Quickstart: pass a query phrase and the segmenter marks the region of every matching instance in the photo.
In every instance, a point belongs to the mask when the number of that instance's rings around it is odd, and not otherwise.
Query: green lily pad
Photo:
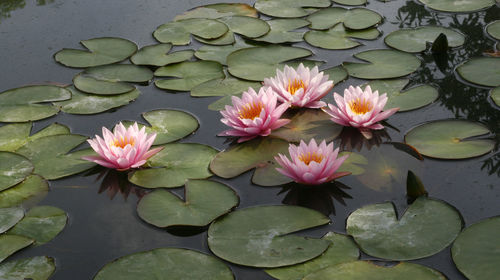
[[[490,152],[494,147],[495,141],[488,139],[467,139],[469,138],[484,135],[490,133],[488,129],[480,123],[464,120],[458,120],[452,119],[450,120],[443,120],[430,122],[416,127],[409,131],[405,136],[405,142],[418,150],[423,155],[435,158],[446,159],[461,159],[479,156]]]
[[[338,169],[337,172],[350,172],[352,176],[353,175],[360,175],[364,173],[366,168],[367,168],[368,162],[367,158],[360,154],[353,152],[348,152],[344,151],[339,153],[337,157],[341,157],[345,155],[349,155],[349,156]]]
[[[66,134],[46,136],[26,144],[16,151],[30,160],[35,167],[34,173],[40,175],[49,180],[52,180],[72,175],[86,170],[94,166],[95,163],[81,159],[82,156],[94,154],[92,150],[85,150],[69,153],[73,149],[83,143],[88,138],[82,135]]]
[[[229,96],[225,96],[213,102],[214,103],[209,104],[208,109],[214,111],[219,111],[224,110],[226,105],[232,105],[232,95],[227,95]],[[242,94],[235,94],[234,96],[241,98]]]
[[[470,12],[477,11],[482,9],[487,8],[495,4],[495,0],[417,0],[420,2],[430,8],[435,10],[449,12]]]
[[[281,206],[260,206],[242,209],[230,213],[223,218],[217,220],[210,225],[208,232],[208,246],[215,255],[227,261],[241,265],[256,267],[277,267],[296,264],[315,258],[324,252],[330,246],[330,241],[304,237],[289,234],[298,231],[326,224],[330,222],[329,218],[316,211],[306,208],[295,206]]]
[[[158,227],[181,226],[206,226],[218,217],[227,213],[239,204],[239,199],[236,193],[230,188],[223,184],[217,182],[206,180],[187,180],[185,187],[185,201],[166,190],[160,189],[145,195],[138,204],[137,209],[139,217],[148,223]]]
[[[190,33],[204,39],[215,39],[221,37],[228,31],[228,27],[223,23],[213,19],[203,19],[193,18],[189,19],[181,20],[164,24],[160,26],[154,31],[153,35],[160,43],[170,43],[174,45],[187,45],[191,42]]]
[[[240,95],[251,87],[258,92],[259,88],[261,87],[261,83],[241,80],[229,76],[222,79],[216,79],[205,82],[191,89],[191,96],[199,97],[216,96],[227,96]]]
[[[341,82],[346,80],[348,78],[348,74],[346,70],[341,66],[336,66],[323,70],[323,71],[325,75],[329,75],[329,80],[331,80],[335,83],[333,84],[336,85]]]
[[[271,45],[273,46],[247,48],[238,50],[231,53],[227,58],[228,70],[230,74],[239,78],[255,81],[263,81],[264,78],[271,77],[276,75],[276,69],[285,66],[281,63],[291,60],[301,58],[312,55],[312,52],[308,49],[284,46]]]
[[[424,197],[418,197],[408,208],[398,221],[394,206],[391,202],[365,206],[353,212],[347,219],[346,229],[365,253],[380,258],[392,260],[411,260],[431,256],[441,251],[453,242],[460,232],[462,227],[462,218],[456,209],[445,202]]]
[[[499,87],[492,89],[490,93],[490,96],[494,103],[498,106],[500,106],[500,87]]]
[[[177,91],[189,91],[198,85],[210,80],[221,78],[224,78],[224,74],[222,69],[222,65],[214,61],[197,61],[193,62],[188,61],[180,63],[161,67],[155,71],[154,75],[162,77],[174,77],[178,79],[155,80],[155,85],[162,89]]]
[[[9,124],[0,127],[0,151],[9,151],[13,152],[27,143],[38,139],[45,136],[55,135],[62,134],[69,134],[70,132],[69,128],[64,125],[54,123],[48,126],[34,134],[30,136],[31,129],[32,127],[32,123],[15,123]]]
[[[230,269],[222,262],[211,256],[191,250],[176,248],[159,248],[149,251],[141,252],[122,257],[109,263],[102,268],[93,279],[96,280],[114,280],[118,279],[123,280],[151,279],[162,280],[172,279],[209,280],[233,280],[234,277]]]
[[[137,50],[137,46],[132,42],[126,39],[109,37],[103,38],[95,38],[79,42],[89,50],[68,49],[64,49],[56,53],[54,57],[57,62],[69,67],[81,68],[97,66],[115,63],[124,60],[134,54]]]
[[[217,61],[223,65],[227,65],[227,56],[231,53],[237,50],[246,48],[255,47],[255,45],[246,42],[242,40],[237,40],[233,45],[219,46],[202,46],[196,51],[194,55],[201,60],[206,60]]]
[[[301,264],[287,267],[270,269],[266,270],[265,272],[275,278],[281,280],[295,280],[302,279],[307,275],[327,267],[342,263],[354,261],[358,259],[360,254],[357,246],[349,236],[332,232],[328,232],[322,239],[332,242],[328,249],[319,257]]]
[[[230,30],[220,38],[207,40],[202,38],[194,37],[199,41],[206,44],[213,45],[226,45],[233,44],[235,41],[234,32],[245,37],[252,38],[260,37],[269,32],[270,28],[266,21],[257,18],[242,16],[233,16],[220,18],[217,20],[220,21],[227,25]]]
[[[472,280],[481,279],[494,279],[499,276],[500,270],[498,264],[500,261],[500,237],[498,233],[500,232],[500,217],[489,218],[472,225],[464,230],[455,241],[451,250],[453,260],[458,268],[467,278]]]
[[[296,18],[306,16],[311,13],[317,9],[307,9],[310,8],[325,8],[331,5],[331,0],[257,0],[254,6],[258,11],[266,15],[274,17],[287,18]]]
[[[362,5],[366,4],[367,0],[334,0],[332,1],[338,4],[345,5],[357,6],[355,5]]]
[[[307,275],[304,280],[340,279],[347,280],[363,279],[378,280],[398,280],[402,279],[435,280],[446,280],[447,278],[439,272],[430,268],[417,264],[403,262],[389,267],[376,265],[368,261],[356,261],[330,266],[317,272]]]
[[[354,55],[357,58],[368,62],[370,63],[362,63],[344,62],[343,66],[348,72],[350,76],[363,79],[381,79],[405,76],[417,70],[421,63],[420,60],[413,55],[398,51],[383,49],[379,49],[377,50],[372,50],[364,51]]]
[[[461,77],[467,81],[480,85],[486,86],[490,86],[495,87],[500,86],[500,58],[488,57],[476,57],[478,58],[473,58],[461,65],[457,67],[457,71]]]
[[[192,50],[186,50],[174,52],[167,54],[173,46],[170,44],[157,44],[155,45],[146,46],[142,48],[135,54],[131,58],[131,62],[136,65],[145,65],[160,66],[164,66],[168,64],[172,64],[177,63],[191,59],[193,57],[194,51]]]
[[[372,81],[362,86],[362,88],[368,85],[371,87],[372,91],[377,91],[381,94],[386,93],[388,98],[387,102],[384,108],[386,110],[393,108],[399,108],[399,112],[413,110],[427,105],[435,101],[438,97],[438,90],[430,85],[419,85],[404,91],[403,90],[409,82],[409,79],[397,79],[395,80],[378,80]]]
[[[165,145],[164,149],[149,159],[147,165],[153,168],[139,170],[129,174],[129,181],[137,185],[147,188],[159,188],[163,187],[168,188],[178,187],[183,185],[187,179],[204,179],[213,175],[208,169],[208,165],[217,152],[214,148],[205,145],[192,143],[175,143]]]
[[[50,85],[38,85],[36,86],[27,86],[8,90],[0,93],[0,122],[25,122],[47,118],[56,114],[59,112],[59,108],[46,103],[47,102],[67,100],[71,98],[71,92],[64,88]]]
[[[0,233],[3,233],[8,230],[19,222],[24,216],[24,211],[22,208],[16,207],[14,208],[0,208]]]
[[[34,257],[14,260],[0,264],[0,275],[1,279],[8,280],[30,279],[35,280],[48,280],[54,272],[56,268],[55,266],[54,259],[49,257],[43,256]]]
[[[23,219],[7,233],[10,234],[27,237],[35,240],[36,245],[41,245],[48,242],[54,238],[63,230],[66,225],[67,220],[67,216],[65,212],[58,208],[50,206],[37,206],[28,211]]]
[[[33,166],[30,161],[26,158],[20,155],[10,152],[0,152],[0,191],[7,189],[19,183],[25,179],[33,170]]]
[[[261,37],[252,40],[271,43],[276,44],[289,42],[290,43],[303,41],[303,37],[305,32],[301,31],[292,31],[304,27],[310,24],[309,22],[303,19],[274,19],[266,22],[270,25],[270,30],[268,33]]]
[[[175,21],[184,19],[195,18],[204,18],[215,19],[223,17],[233,16],[237,16],[258,17],[258,13],[256,9],[251,6],[247,4],[241,3],[218,3],[216,4],[212,4],[200,6],[192,9],[180,15],[177,15],[174,19]]]
[[[363,8],[358,8],[348,9],[340,7],[329,7],[331,8],[322,9],[315,13],[307,17],[307,19],[311,24],[310,29],[323,30],[329,29],[341,23],[348,29],[360,30],[375,26],[382,21],[382,16],[379,14],[371,10]]]
[[[396,30],[387,35],[384,40],[387,45],[396,49],[407,52],[414,53],[425,51],[427,47],[427,42],[434,42],[441,33],[446,35],[449,47],[455,47],[462,46],[465,41],[465,35],[451,29],[439,26],[422,26],[416,28]]]
[[[15,186],[1,192],[0,193],[0,208],[16,206],[23,203],[34,200],[38,200],[43,197],[47,194],[49,190],[48,183],[42,177],[35,175],[31,175],[22,182]]]
[[[500,20],[496,20],[496,21],[489,23],[486,28],[487,33],[492,37],[497,40],[500,40]]]
[[[322,48],[335,50],[340,49],[347,49],[356,47],[362,44],[350,38],[355,38],[369,40],[374,40],[381,34],[376,28],[372,28],[364,30],[356,31],[357,30],[352,31],[346,30],[343,25],[339,24],[330,29],[326,31],[320,31],[312,30],[307,32],[304,36],[304,40],[311,45]]]
[[[3,234],[1,235],[0,236],[0,262],[1,262],[14,253],[30,245],[34,242],[32,239],[15,235]]]

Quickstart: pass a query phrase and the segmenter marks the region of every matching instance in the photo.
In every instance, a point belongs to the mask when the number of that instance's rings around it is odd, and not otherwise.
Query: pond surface
[[[71,84],[73,78],[80,70],[63,67],[54,61],[53,54],[63,48],[79,48],[79,40],[109,36],[129,39],[140,47],[157,43],[151,34],[158,26],[172,20],[174,16],[194,7],[216,1],[191,1],[155,0],[146,1],[124,0],[119,1],[75,0],[29,1],[3,0],[0,4],[0,92],[25,85],[46,83]],[[400,216],[406,207],[406,172],[410,169],[420,177],[431,197],[443,200],[457,208],[462,215],[466,226],[500,214],[500,155],[497,149],[483,156],[465,160],[449,161],[426,158],[420,162],[405,156],[387,145],[377,146],[364,145],[360,152],[370,159],[375,158],[378,150],[388,157],[397,158],[398,163],[392,166],[387,158],[377,160],[387,173],[392,173],[397,180],[364,183],[366,179],[348,176],[339,180],[348,187],[334,194],[323,191],[286,190],[280,187],[260,187],[250,183],[251,171],[230,180],[213,178],[232,187],[240,197],[240,208],[257,205],[296,204],[313,207],[330,216],[332,224],[303,232],[304,235],[320,237],[329,231],[345,232],[346,219],[351,212],[367,204],[393,201]],[[50,182],[50,192],[39,204],[57,206],[69,214],[69,223],[61,234],[47,244],[19,252],[11,258],[45,255],[56,258],[57,270],[52,279],[91,279],[102,266],[118,257],[159,247],[181,247],[209,253],[206,229],[192,231],[159,229],[144,222],[137,216],[136,207],[138,200],[146,191],[138,188],[125,195],[113,190],[101,188],[102,179],[95,175],[78,175]],[[486,10],[467,14],[437,13],[414,1],[394,1],[385,3],[373,0],[366,7],[382,14],[385,18],[379,29],[384,36],[397,29],[425,25],[440,25],[460,31],[466,36],[466,45],[449,51],[447,60],[436,63],[432,55],[417,54],[423,63],[417,71],[409,76],[410,85],[431,84],[439,88],[439,99],[433,103],[418,110],[399,113],[388,121],[401,132],[388,128],[385,141],[404,142],[403,135],[417,125],[427,121],[455,118],[479,121],[487,126],[499,140],[500,126],[500,109],[488,98],[489,88],[471,85],[461,80],[454,70],[456,66],[484,52],[495,49],[495,41],[487,36],[484,29],[487,23],[500,19],[500,8],[495,6]],[[178,109],[188,111],[198,118],[201,127],[195,133],[180,142],[206,144],[221,150],[228,147],[225,138],[214,136],[227,128],[219,121],[219,112],[207,110],[207,106],[218,98],[191,98],[187,92],[172,93],[150,86],[138,86],[142,94],[135,102],[112,111],[100,114],[79,116],[62,113],[34,124],[34,132],[55,122],[69,126],[73,132],[91,137],[101,133],[102,125],[110,128],[123,119],[142,121],[141,113],[157,109]],[[338,65],[345,61],[354,61],[353,54],[366,50],[386,47],[380,37],[373,41],[362,41],[364,45],[350,50],[334,51],[315,48],[303,42],[295,45],[311,49],[316,54],[313,58],[326,61],[325,68]],[[436,255],[411,262],[422,264],[440,271],[450,279],[466,279],[455,267],[450,256],[451,249],[447,248]],[[273,279],[261,270],[228,264],[238,279]],[[333,88],[340,93],[349,85],[360,85],[366,81],[352,77]],[[175,49],[197,49],[201,44],[194,42],[188,46]],[[176,189],[176,193],[182,195],[182,189]],[[363,255],[362,259],[374,259]]]

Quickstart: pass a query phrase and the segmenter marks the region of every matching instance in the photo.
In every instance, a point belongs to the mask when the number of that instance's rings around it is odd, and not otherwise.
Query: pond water
[[[63,48],[79,48],[79,40],[105,36],[126,38],[136,43],[139,47],[157,43],[151,34],[160,25],[191,8],[216,1],[131,0],[113,1],[48,0],[44,1],[3,0],[0,4],[0,92],[25,85],[46,83],[69,84],[80,70],[63,67],[54,61],[53,54]],[[500,155],[497,148],[486,155],[470,159],[449,161],[426,158],[422,161],[415,160],[388,146],[364,145],[360,152],[400,180],[379,181],[349,175],[339,180],[348,187],[334,194],[324,191],[290,190],[279,187],[260,187],[250,183],[251,171],[230,180],[213,178],[232,187],[240,197],[240,208],[258,205],[297,204],[319,209],[333,220],[331,224],[299,233],[309,236],[320,237],[329,231],[345,232],[347,215],[365,205],[392,200],[401,216],[406,206],[406,172],[410,169],[420,177],[431,197],[443,200],[457,208],[462,215],[466,226],[500,214]],[[50,192],[39,204],[56,206],[68,212],[69,222],[64,231],[48,244],[20,251],[11,258],[45,255],[56,258],[57,270],[52,279],[90,279],[107,263],[121,256],[161,247],[181,247],[209,253],[206,230],[163,230],[147,224],[137,216],[136,207],[139,198],[146,190],[134,189],[127,196],[101,187],[102,178],[95,174],[87,176],[80,174],[50,182]],[[384,36],[397,29],[425,25],[437,25],[454,28],[467,36],[464,46],[449,51],[447,60],[436,63],[431,54],[416,54],[423,63],[417,71],[409,75],[410,85],[431,84],[439,88],[439,98],[433,103],[417,110],[399,113],[388,120],[398,131],[388,128],[384,141],[403,142],[405,133],[423,122],[452,118],[466,119],[482,122],[491,130],[499,144],[500,126],[500,109],[488,97],[490,88],[472,85],[461,80],[454,70],[456,66],[486,51],[495,49],[495,41],[487,36],[484,30],[487,23],[500,19],[499,5],[478,12],[459,14],[431,11],[415,1],[396,0],[387,3],[371,0],[366,7],[381,13],[385,18],[379,29]],[[69,126],[74,133],[92,136],[100,133],[102,125],[110,128],[122,120],[142,121],[141,113],[157,109],[178,109],[193,113],[200,122],[199,130],[180,142],[206,144],[221,150],[228,147],[226,138],[214,136],[227,128],[219,121],[221,114],[206,108],[219,97],[193,98],[186,92],[173,93],[163,91],[152,85],[138,87],[142,94],[135,102],[115,110],[94,115],[72,115],[63,113],[34,123],[34,132],[55,122]],[[315,59],[324,60],[326,64],[322,68],[338,65],[345,61],[355,61],[352,55],[361,51],[386,47],[380,37],[373,41],[362,40],[364,45],[350,50],[328,50],[315,48],[303,42],[295,44],[313,50]],[[441,272],[450,279],[467,279],[454,267],[449,247],[434,256],[410,262],[426,265]],[[260,269],[253,269],[227,263],[238,279],[273,279]],[[349,85],[361,85],[365,80],[351,78],[335,86],[334,90],[340,93]],[[196,49],[202,45],[194,41],[188,46],[175,49]],[[378,150],[386,157],[376,160]],[[175,189],[176,193],[182,195],[183,189]],[[374,259],[363,254],[362,259]],[[398,161],[391,165],[390,159]]]

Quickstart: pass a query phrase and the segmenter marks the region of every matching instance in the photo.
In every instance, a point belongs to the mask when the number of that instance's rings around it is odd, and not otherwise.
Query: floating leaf
[[[498,40],[500,40],[500,20],[496,20],[496,21],[489,23],[486,28],[487,33],[492,37]]]
[[[79,42],[89,50],[68,49],[64,49],[56,53],[54,57],[57,62],[69,67],[81,68],[97,66],[115,63],[124,60],[129,57],[137,51],[137,46],[132,42],[126,39],[109,37],[103,38],[95,38]]]
[[[288,234],[298,231],[326,224],[330,222],[327,217],[313,210],[301,207],[279,205],[281,206],[260,206],[238,210],[230,213],[223,218],[217,220],[210,225],[208,232],[208,246],[215,255],[225,260],[241,265],[257,267],[276,267],[300,263],[311,259],[321,254],[328,248],[330,241],[297,236]]]
[[[188,61],[177,64],[165,66],[160,68],[155,71],[154,75],[164,77],[174,77],[179,79],[168,79],[155,81],[155,85],[160,88],[169,90],[180,91],[188,91],[200,84],[210,80],[224,77],[224,74],[222,70],[222,65],[214,61],[200,61],[190,62]]]
[[[470,12],[477,11],[482,9],[487,8],[495,4],[495,0],[417,0],[432,9],[440,11],[451,12]]]
[[[32,175],[28,177],[24,181],[17,185],[1,192],[0,193],[0,208],[7,207],[11,207],[16,206],[27,201],[33,200],[37,200],[44,197],[49,191],[48,184],[42,177],[36,175]]]
[[[368,79],[380,79],[400,77],[407,75],[417,70],[421,63],[419,59],[412,55],[403,52],[384,49],[379,49],[377,50],[372,50],[364,51],[354,55],[357,58],[368,62],[370,63],[362,63],[344,62],[343,67],[348,71],[349,75],[357,78]]]
[[[192,19],[188,19],[171,22],[161,25],[154,31],[153,35],[160,43],[170,43],[174,45],[187,45],[191,42],[190,33],[204,39],[215,39],[221,37],[228,31],[228,27],[223,23],[213,19],[198,19],[194,18]]]
[[[361,30],[374,26],[382,21],[382,16],[371,10],[363,8],[358,8],[348,9],[340,7],[329,7],[331,8],[322,9],[307,17],[307,19],[311,24],[310,29],[324,30],[329,29],[341,23],[348,29]]]
[[[490,93],[490,96],[494,103],[498,106],[500,106],[500,87],[499,87],[492,89]]]
[[[368,160],[362,155],[354,152],[348,152],[344,151],[339,153],[338,157],[340,157],[345,155],[349,155],[349,156],[342,164],[338,169],[337,172],[350,172],[352,176],[353,175],[360,175],[364,173],[365,171],[366,165],[368,164]]]
[[[458,268],[467,278],[472,280],[481,279],[494,279],[499,276],[500,270],[498,264],[500,261],[500,234],[500,217],[497,216],[484,220],[472,225],[464,230],[455,241],[451,250],[453,260]]]
[[[0,93],[0,122],[24,122],[43,119],[54,115],[59,112],[59,108],[50,104],[44,104],[47,102],[67,100],[71,98],[71,92],[64,88],[50,85],[39,85],[35,86],[27,86],[8,90]]]
[[[242,40],[236,40],[235,44],[231,45],[221,46],[203,46],[198,49],[195,53],[196,57],[202,60],[210,60],[219,62],[223,65],[227,65],[226,59],[229,54],[237,50],[247,48],[254,47],[255,45],[246,42]]]
[[[142,48],[135,54],[131,58],[131,62],[137,65],[139,65],[166,66],[164,65],[177,63],[188,60],[193,57],[194,51],[190,50],[179,51],[167,54],[173,46],[170,44],[157,44],[155,45],[146,46]]]
[[[415,148],[423,155],[435,158],[446,159],[461,159],[479,156],[488,153],[494,148],[495,142],[489,139],[467,139],[469,138],[484,135],[490,133],[488,129],[480,123],[464,120],[449,119],[451,120],[442,120],[430,122],[416,127],[409,131],[405,136],[405,142]]]
[[[1,262],[14,253],[30,245],[34,242],[32,239],[15,235],[3,234],[1,235],[0,236],[0,262]]]
[[[218,111],[224,110],[226,105],[232,105],[232,96],[230,95],[226,96],[225,96],[210,104],[208,107],[209,110]],[[236,94],[237,97],[241,98],[242,94]]]
[[[362,5],[366,4],[367,0],[334,0],[332,1],[338,4],[345,5],[351,5],[353,6],[358,5]]]
[[[385,110],[398,107],[400,112],[417,109],[433,102],[438,98],[438,92],[436,88],[428,85],[419,85],[404,91],[402,90],[406,87],[410,80],[408,79],[394,79],[392,80],[378,80],[372,81],[362,86],[363,88],[368,85],[371,87],[372,91],[377,91],[381,94],[386,93],[388,98],[387,102],[384,108]]]
[[[314,46],[326,49],[331,49],[335,50],[340,49],[347,49],[356,47],[362,44],[350,38],[364,39],[369,40],[373,40],[377,38],[381,33],[375,28],[357,31],[349,31],[345,29],[343,25],[339,24],[330,29],[326,31],[320,31],[312,30],[307,32],[304,36],[305,41],[310,44]]]
[[[201,38],[195,38],[199,41],[206,44],[215,45],[226,45],[233,44],[235,41],[234,33],[240,34],[245,37],[252,38],[260,37],[269,32],[270,28],[266,21],[257,18],[242,16],[232,16],[230,17],[225,17],[217,19],[222,22],[228,26],[229,30],[226,34],[219,38],[215,39],[208,40]]]
[[[293,32],[293,30],[304,27],[310,24],[309,22],[303,19],[275,19],[267,21],[270,27],[270,31],[265,35],[253,40],[264,42],[272,43],[274,44],[290,42],[299,42],[303,41],[303,37],[305,32]]]
[[[325,8],[331,5],[330,0],[257,0],[253,6],[260,12],[266,15],[274,17],[289,18],[302,17],[307,15],[315,11],[315,9],[307,9],[310,8]]]
[[[320,256],[312,260],[305,262],[305,263],[287,267],[270,269],[266,270],[266,273],[279,280],[293,280],[302,279],[309,274],[320,270],[324,268],[338,264],[357,260],[360,254],[357,245],[353,242],[351,238],[345,235],[332,232],[328,232],[322,239],[327,240],[332,242],[328,249]]]
[[[175,279],[206,280],[233,280],[234,277],[230,269],[222,262],[211,256],[191,250],[174,248],[160,248],[149,251],[146,251],[133,254],[122,257],[109,263],[102,268],[93,279],[96,280],[114,280],[118,279],[123,280],[152,279],[160,280]]]
[[[387,35],[384,40],[387,45],[399,50],[413,53],[425,51],[427,47],[427,42],[435,42],[436,39],[441,33],[445,35],[448,42],[448,47],[457,47],[463,45],[465,41],[465,35],[451,29],[439,26],[422,26],[416,28],[396,30]]]
[[[55,135],[62,134],[69,134],[70,132],[69,128],[64,125],[54,123],[37,132],[35,135],[30,136],[30,132],[32,127],[32,123],[16,123],[12,124],[8,124],[0,127],[0,151],[9,151],[13,152],[27,143],[38,139],[45,136]]]
[[[191,96],[201,97],[212,96],[226,96],[241,95],[243,91],[247,91],[250,87],[258,92],[259,88],[261,87],[261,83],[255,82],[246,81],[234,78],[229,76],[223,79],[216,79],[205,82],[195,87],[191,91]]]
[[[153,168],[139,170],[129,174],[129,181],[137,185],[147,188],[159,188],[163,187],[168,188],[182,186],[187,179],[202,179],[210,177],[212,175],[208,169],[208,165],[218,151],[207,145],[189,143],[165,144],[164,149],[149,159],[147,164]]]
[[[7,233],[10,234],[27,237],[35,240],[37,246],[47,243],[58,235],[65,227],[67,220],[67,216],[65,212],[58,208],[50,206],[37,206],[28,211],[23,219]]]
[[[329,80],[331,80],[335,83],[333,84],[336,85],[341,82],[347,79],[348,75],[347,71],[341,66],[336,66],[323,70],[323,71],[325,75],[329,75]]]
[[[195,18],[204,18],[215,19],[223,17],[233,16],[237,16],[258,17],[258,11],[251,6],[247,4],[239,3],[219,3],[217,4],[212,4],[200,6],[192,9],[180,15],[178,15],[173,19],[176,21],[184,19]]]
[[[500,58],[490,57],[476,57],[478,58],[473,58],[461,65],[457,67],[457,71],[461,77],[467,81],[477,84],[485,86],[490,86],[495,87],[500,86]]]
[[[37,256],[39,257],[34,257],[22,259],[18,259],[0,264],[0,275],[1,279],[6,280],[32,279],[33,280],[48,280],[54,272],[56,268],[54,263],[54,259],[49,257],[43,256]]]
[[[30,161],[26,158],[20,155],[14,153],[8,152],[0,152],[0,191],[7,189],[19,183],[25,179],[33,170],[33,166]]]
[[[0,208],[0,233],[3,233],[8,230],[19,222],[24,216],[24,210],[21,208],[15,207],[17,208]]]
[[[394,206],[391,202],[365,206],[353,212],[347,219],[346,229],[363,251],[368,254],[375,257],[392,260],[411,260],[431,256],[441,251],[453,242],[460,232],[462,227],[462,218],[456,209],[444,202],[423,197],[419,197],[408,208],[398,221]]]
[[[239,204],[239,198],[233,190],[225,185],[217,182],[206,180],[187,180],[185,187],[185,201],[166,190],[160,189],[145,195],[138,204],[137,209],[139,217],[145,221],[158,227],[181,226],[206,226],[218,217],[227,213]]]

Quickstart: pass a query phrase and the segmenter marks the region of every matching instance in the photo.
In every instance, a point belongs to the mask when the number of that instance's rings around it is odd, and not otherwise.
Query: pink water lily
[[[279,119],[290,105],[287,102],[277,106],[277,97],[271,88],[260,88],[258,95],[253,88],[249,88],[248,91],[244,92],[241,99],[235,96],[231,97],[233,106],[226,105],[224,110],[220,112],[224,118],[221,119],[221,122],[233,128],[220,133],[219,136],[239,136],[238,143],[250,140],[258,136],[266,136],[270,134],[272,130],[276,129],[290,122],[288,119]]]
[[[336,172],[348,156],[347,155],[337,158],[339,152],[339,148],[333,149],[333,142],[327,145],[325,140],[321,141],[319,147],[314,139],[311,139],[308,145],[302,140],[298,146],[290,144],[289,148],[289,152],[291,160],[282,154],[278,154],[274,159],[280,164],[281,168],[275,168],[278,172],[293,179],[295,182],[310,185],[316,185],[328,182],[333,180],[350,174],[350,172]]]
[[[286,65],[283,72],[277,69],[275,78],[268,78],[264,79],[263,86],[272,88],[278,95],[279,102],[289,102],[293,105],[291,106],[313,108],[319,108],[327,105],[326,103],[319,100],[324,97],[333,86],[333,81],[327,79],[330,77],[319,71],[317,65],[310,70],[301,63],[296,70],[293,68]]]
[[[385,111],[382,111],[387,101],[386,93],[379,96],[378,91],[372,92],[371,87],[367,85],[364,91],[359,86],[355,88],[351,86],[347,89],[345,89],[343,97],[335,92],[334,94],[334,98],[338,107],[328,103],[328,108],[322,109],[331,116],[331,120],[334,122],[344,126],[351,126],[359,129],[359,130],[366,138],[370,139],[372,136],[371,130],[379,130],[385,127],[377,122],[387,118],[397,112],[400,108],[392,108]]]
[[[149,150],[156,137],[155,133],[148,135],[145,131],[145,127],[141,127],[140,131],[136,122],[127,129],[121,122],[115,128],[114,134],[103,126],[102,130],[103,138],[96,135],[96,138],[87,140],[98,156],[87,156],[82,158],[94,162],[105,167],[116,169],[120,171],[139,167],[145,164],[148,158],[149,158],[163,149],[163,147],[156,148]]]

